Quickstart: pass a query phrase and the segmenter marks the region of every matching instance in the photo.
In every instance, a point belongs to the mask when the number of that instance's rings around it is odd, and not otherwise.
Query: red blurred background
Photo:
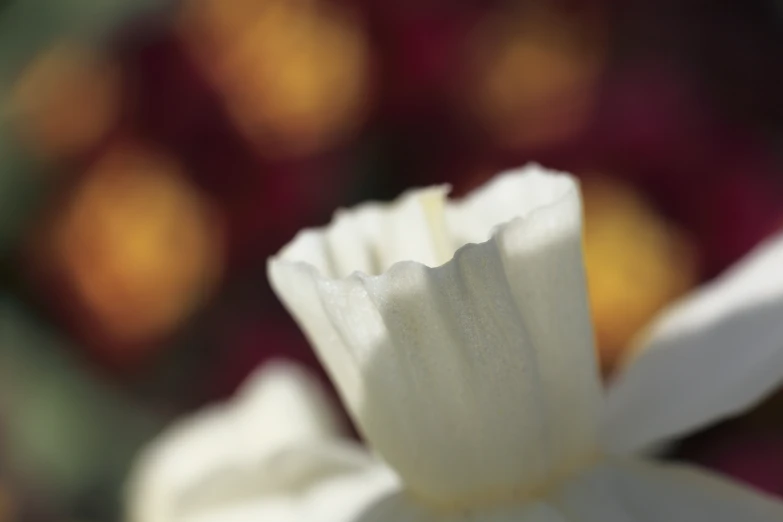
[[[503,169],[534,161],[581,176],[586,200],[586,259],[599,348],[607,378],[633,335],[664,305],[737,260],[763,237],[783,226],[783,13],[776,2],[509,1],[191,0],[104,3],[0,1],[0,330],[0,520],[105,521],[121,517],[121,483],[134,452],[169,420],[204,403],[228,396],[257,363],[279,355],[317,367],[314,356],[271,292],[265,278],[265,261],[302,227],[326,223],[333,209],[368,199],[389,199],[408,186],[447,182],[461,195]],[[778,396],[746,416],[685,440],[671,456],[698,461],[783,496],[783,403]]]

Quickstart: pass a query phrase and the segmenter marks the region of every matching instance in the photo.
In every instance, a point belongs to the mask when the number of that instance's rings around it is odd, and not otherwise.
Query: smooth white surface
[[[655,464],[638,461],[618,461],[603,463],[565,482],[544,496],[479,507],[454,510],[440,510],[423,505],[399,489],[399,483],[388,469],[378,466],[339,475],[312,484],[310,488],[293,495],[281,495],[233,505],[219,510],[203,511],[186,522],[461,522],[774,522],[783,520],[783,505],[776,500],[696,469],[684,466]]]
[[[128,481],[128,521],[133,522],[169,522],[181,516],[181,510],[195,502],[204,504],[229,502],[243,495],[256,495],[268,489],[277,489],[299,480],[302,467],[271,473],[269,463],[277,452],[291,445],[304,446],[339,437],[339,425],[324,397],[324,391],[304,370],[287,363],[277,362],[266,365],[252,375],[230,402],[209,407],[172,425],[139,455]]]
[[[617,380],[608,388],[603,438],[607,450],[619,452],[635,452],[741,412],[751,407],[783,383],[783,233],[765,242],[718,279],[666,310],[641,339],[634,355],[620,371]]]
[[[539,487],[594,457],[601,393],[596,368],[581,249],[581,206],[578,187],[573,178],[532,167],[503,175],[461,203],[443,205],[438,189],[409,192],[389,206],[365,205],[354,214],[343,211],[330,228],[303,233],[268,264],[271,284],[308,336],[369,443],[399,473],[409,488],[434,503],[448,505],[504,497]],[[462,247],[447,264],[432,268],[415,261],[394,262],[403,256],[422,262],[436,261],[440,246],[481,238],[485,242]],[[351,271],[350,257],[358,269],[392,266],[378,277]],[[361,235],[363,218],[372,235]],[[514,218],[497,227],[497,218]]]

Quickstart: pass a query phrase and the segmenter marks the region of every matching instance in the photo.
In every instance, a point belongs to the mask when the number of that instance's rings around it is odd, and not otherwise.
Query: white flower
[[[783,236],[767,242],[726,275],[674,306],[652,325],[616,381],[605,390],[598,378],[581,251],[581,200],[575,179],[533,166],[503,175],[462,201],[446,203],[443,187],[409,192],[390,205],[370,204],[339,214],[328,228],[304,231],[268,265],[272,284],[315,348],[358,427],[378,458],[307,418],[325,411],[314,403],[306,380],[295,371],[268,370],[253,382],[258,391],[241,394],[237,404],[205,413],[166,435],[143,455],[131,482],[131,522],[296,521],[374,522],[463,521],[584,522],[783,521],[783,504],[695,468],[654,462],[641,455],[645,449],[736,413],[756,403],[783,378]]]

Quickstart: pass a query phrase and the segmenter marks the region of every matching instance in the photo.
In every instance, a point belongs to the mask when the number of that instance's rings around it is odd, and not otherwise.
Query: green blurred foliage
[[[0,300],[0,409],[2,413],[2,453],[12,473],[49,491],[61,499],[88,496],[97,489],[121,494],[123,478],[133,455],[144,441],[160,429],[162,421],[136,404],[116,386],[92,372],[58,334],[31,317],[14,302],[6,298]],[[120,498],[103,498],[103,502],[119,503]]]

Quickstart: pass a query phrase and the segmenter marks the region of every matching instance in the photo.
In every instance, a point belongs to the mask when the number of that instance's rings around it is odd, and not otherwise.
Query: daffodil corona
[[[725,276],[679,303],[654,322],[612,384],[605,388],[597,372],[582,256],[582,210],[578,184],[572,177],[531,166],[504,174],[462,201],[447,202],[445,188],[414,190],[388,205],[372,203],[338,213],[329,227],[303,231],[268,264],[272,285],[313,345],[372,453],[336,434],[333,421],[302,371],[287,366],[262,369],[233,404],[213,409],[172,430],[143,454],[131,480],[130,511],[132,522],[315,521],[354,522],[485,521],[562,522],[783,521],[783,504],[695,468],[654,462],[642,456],[644,449],[749,407],[776,386],[783,372],[783,237],[772,239]]]

